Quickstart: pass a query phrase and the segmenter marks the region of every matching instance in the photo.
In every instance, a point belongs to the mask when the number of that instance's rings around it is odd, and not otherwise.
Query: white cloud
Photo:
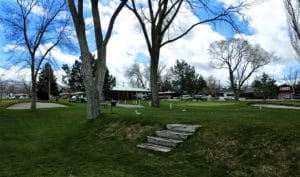
[[[58,48],[54,48],[51,52],[52,57],[53,57],[58,61],[64,64],[72,65],[75,61],[77,58],[78,60],[78,56],[76,56],[64,53],[63,52],[62,50]]]
[[[47,10],[42,7],[43,6],[35,5],[34,7],[33,5],[32,12],[33,13],[40,16],[46,16],[47,14]]]
[[[60,48],[56,47],[51,50],[50,54],[54,59],[55,57],[55,60],[61,63],[70,65],[74,63],[77,58],[78,60],[78,56],[71,55],[63,52]],[[52,44],[50,43],[43,45],[40,46],[38,51],[38,55],[44,54],[46,51],[46,50],[50,48]]]
[[[19,46],[14,44],[8,44],[6,45],[2,48],[4,52],[9,52],[18,50],[19,51],[25,51],[25,48],[23,46]]]
[[[16,66],[14,66],[8,69],[0,68],[0,76],[1,80],[15,80],[20,81],[24,80],[29,82],[30,80],[30,69],[28,68],[23,68]]]
[[[284,8],[283,2],[280,0],[265,0],[265,1],[244,11],[245,14],[250,18],[249,25],[253,30],[255,34],[253,35],[244,35],[244,37],[252,43],[258,44],[263,48],[268,51],[273,53],[281,59],[272,63],[264,67],[260,72],[265,72],[273,76],[277,79],[281,79],[281,78],[287,67],[293,64],[297,65],[297,57],[295,53],[290,44],[290,41],[288,35],[288,29],[286,21],[286,14]]]
[[[144,37],[140,30],[140,28],[135,17],[132,13],[125,9],[124,9],[118,17],[115,26],[113,35],[107,49],[107,64],[112,74],[117,77],[117,83],[121,86],[123,82],[128,83],[128,78],[125,77],[125,71],[135,60],[135,55],[142,52],[145,56],[149,56],[148,50],[147,50]],[[161,49],[160,62],[166,64],[168,68],[175,64],[176,59],[183,59],[195,66],[196,70],[207,78],[212,73],[209,64],[209,57],[206,51],[212,41],[224,39],[225,38],[213,30],[209,25],[200,25],[193,30],[193,31],[183,38],[173,43],[166,45]],[[181,24],[182,29],[187,28],[197,20],[191,13],[183,9],[183,11],[180,15],[182,20],[176,22]],[[220,76],[223,76],[222,71],[217,71],[217,73],[221,73]],[[177,34],[182,31],[176,30]],[[173,36],[176,35],[173,31]]]
[[[271,64],[260,70],[279,78],[285,70],[286,66],[297,65],[294,52],[290,46],[288,36],[284,8],[281,0],[267,0],[260,4],[249,8],[243,11],[250,20],[249,25],[254,33],[253,35],[244,35],[250,42],[260,44],[266,50],[270,52],[275,52],[282,60]],[[114,31],[107,47],[107,64],[112,75],[116,76],[117,80],[117,84],[122,85],[123,81],[127,84],[128,80],[125,76],[125,70],[136,60],[135,55],[142,52],[145,56],[149,56],[145,43],[144,37],[142,33],[135,17],[128,9],[124,8],[118,17],[114,27]],[[221,80],[221,83],[225,84],[228,78],[228,74],[226,70],[215,70],[209,67],[210,57],[207,52],[210,43],[216,40],[221,40],[226,38],[215,31],[208,25],[200,25],[185,37],[175,42],[165,46],[161,50],[160,61],[167,65],[167,69],[175,64],[176,59],[183,59],[195,67],[196,71],[206,77],[212,75]],[[117,2],[110,1],[108,6],[100,5],[103,30],[106,29],[111,15]],[[56,59],[64,63],[71,65],[79,57],[66,54],[58,48],[51,52]],[[181,20],[176,22],[182,27],[188,26],[198,19],[189,12],[185,11],[181,14]],[[88,27],[92,27],[92,18],[86,18],[86,23]],[[222,0],[228,3],[233,0]]]
[[[25,81],[29,83],[31,82],[31,73],[30,68],[25,68],[14,66],[8,69],[0,68],[0,80],[4,81],[7,80],[24,81]],[[62,76],[65,74],[64,71],[61,69],[57,70],[54,70],[54,74],[57,80],[57,83],[60,85],[62,85]]]
[[[114,27],[114,31],[107,48],[107,64],[110,71],[112,75],[116,76],[117,80],[117,84],[122,84],[123,82],[127,83],[128,79],[124,75],[127,68],[133,63],[135,59],[135,55],[140,52],[148,56],[148,55],[144,39],[137,26],[135,17],[129,11],[124,9],[119,15]]]

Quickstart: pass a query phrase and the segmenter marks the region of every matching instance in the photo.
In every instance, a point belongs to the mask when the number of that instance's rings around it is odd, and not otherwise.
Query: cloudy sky
[[[289,43],[288,30],[286,23],[285,13],[282,0],[265,0],[265,1],[242,11],[248,19],[247,33],[241,35],[254,44],[260,44],[262,48],[270,52],[273,52],[281,59],[264,67],[255,75],[259,75],[262,72],[266,72],[278,80],[282,79],[285,72],[291,68],[299,68],[300,61],[291,47]],[[115,25],[114,32],[109,43],[107,50],[107,64],[110,71],[117,79],[117,84],[128,83],[128,79],[124,75],[126,69],[135,62],[149,64],[149,58],[144,39],[135,18],[128,9],[123,9],[118,18]],[[195,66],[196,71],[206,77],[212,75],[225,84],[228,77],[226,70],[215,70],[210,67],[209,62],[209,57],[207,50],[210,44],[215,41],[228,38],[230,33],[221,29],[215,28],[207,24],[204,24],[197,27],[187,36],[177,41],[162,48],[160,59],[168,68],[174,64],[177,59],[185,59],[190,65]],[[12,79],[29,78],[30,73],[28,69],[22,69],[18,66],[13,66],[8,67],[6,51],[9,49],[11,44],[0,41],[0,75],[1,79]],[[65,52],[60,49],[56,49],[51,53],[57,61],[58,65],[64,64],[72,65],[74,60],[78,58],[78,54]],[[101,5],[103,22],[104,26],[107,26],[110,16],[114,9],[115,5],[112,1],[107,1]],[[183,11],[179,17],[178,23],[182,26],[187,26],[198,20],[191,12]],[[92,20],[90,16],[86,16],[86,24],[88,29],[87,34],[92,34]],[[58,82],[60,82],[60,77],[63,72],[57,67]],[[233,0],[217,0],[223,1],[225,5],[233,2]],[[0,33],[5,30],[5,26],[0,26]],[[0,40],[4,40],[1,35]],[[93,42],[91,36],[90,41]]]

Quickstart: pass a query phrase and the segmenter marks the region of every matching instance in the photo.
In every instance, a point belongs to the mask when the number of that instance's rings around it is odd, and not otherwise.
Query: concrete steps
[[[195,125],[179,124],[167,124],[167,129],[172,130],[184,132],[194,133],[197,129],[201,127],[201,125]]]
[[[180,140],[171,139],[167,138],[155,137],[151,136],[147,136],[147,139],[148,143],[160,145],[170,147],[176,147],[177,145],[178,144],[184,142]]]
[[[146,149],[162,152],[169,152],[173,149],[165,146],[164,146],[153,144],[147,143],[143,143],[138,145],[137,146],[137,147],[145,149]]]
[[[180,140],[184,140],[186,139],[194,133],[181,132],[177,131],[165,130],[159,130],[157,131],[156,132],[156,136],[161,137],[175,139]]]
[[[197,125],[179,124],[167,124],[166,126],[167,130],[159,130],[155,132],[155,136],[147,136],[147,141],[148,142],[137,145],[139,148],[152,150],[160,152],[169,152],[179,144],[184,142],[188,137],[193,135],[198,129],[202,127],[201,125]]]

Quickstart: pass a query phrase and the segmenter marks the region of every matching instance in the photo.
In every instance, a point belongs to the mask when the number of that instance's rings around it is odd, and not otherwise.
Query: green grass
[[[168,109],[170,102],[163,101],[160,109],[147,107],[148,103],[142,102],[146,107],[138,110],[143,114],[136,115],[134,109],[114,108],[112,114],[110,109],[105,109],[102,117],[92,122],[87,122],[85,118],[86,113],[85,104],[81,103],[71,103],[68,108],[43,109],[33,112],[26,110],[7,110],[3,108],[11,103],[0,102],[0,176],[105,176],[134,176],[138,177],[159,176],[217,177],[230,176],[300,176],[299,166],[300,136],[300,110],[292,110],[271,109],[265,108],[260,111],[257,107],[252,107],[244,103],[230,102],[172,102],[173,110]],[[186,142],[168,154],[157,153],[136,148],[136,144],[144,142],[147,135],[153,134],[155,130],[164,128],[166,123],[190,123],[203,125],[203,129],[199,131]]]

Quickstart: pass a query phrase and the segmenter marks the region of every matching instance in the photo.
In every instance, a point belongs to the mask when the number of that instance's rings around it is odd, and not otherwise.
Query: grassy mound
[[[86,112],[86,105],[82,103],[72,104],[67,108],[42,109],[35,112],[27,110],[6,110],[3,102],[0,108],[0,176],[133,176],[238,176],[300,176],[299,166],[300,128],[299,110],[264,109],[260,111],[258,108],[249,106],[244,103],[208,102],[172,102],[172,110],[168,109],[170,102],[164,101],[160,109],[152,108],[145,102],[145,108],[139,109],[140,115],[135,114],[136,109],[114,108],[112,114],[110,109],[104,109],[101,117],[92,122],[87,122],[85,118]],[[155,130],[162,129],[166,123],[190,123],[203,125],[203,129],[199,131],[186,142],[168,154],[161,154],[136,148],[136,144],[144,142],[147,135],[153,134]]]

